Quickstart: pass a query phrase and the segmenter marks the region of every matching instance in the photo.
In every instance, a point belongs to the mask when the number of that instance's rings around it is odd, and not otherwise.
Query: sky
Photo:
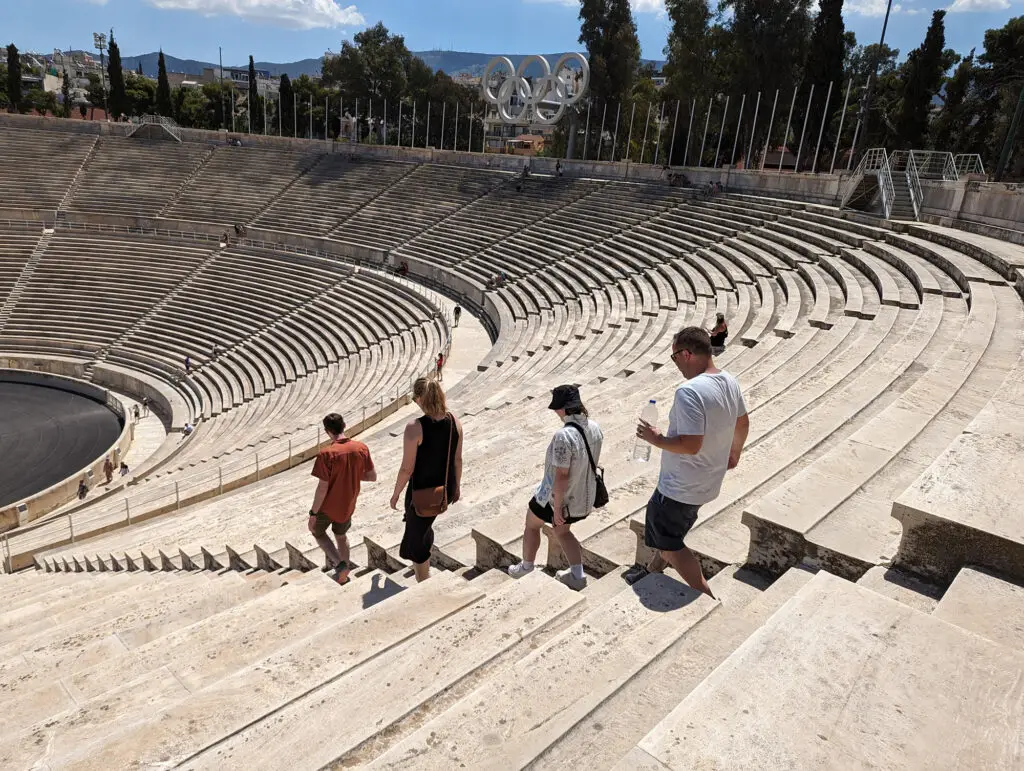
[[[49,52],[56,48],[91,49],[93,32],[114,29],[123,56],[139,55],[162,48],[176,57],[215,61],[222,45],[225,65],[244,63],[251,53],[258,61],[285,62],[319,57],[362,29],[381,21],[393,32],[404,35],[410,50],[444,49],[490,53],[530,54],[579,50],[578,0],[47,0],[43,2],[0,0],[0,32],[24,50]],[[885,42],[901,50],[903,56],[922,41],[933,10],[946,6],[946,44],[965,54],[974,46],[981,52],[985,29],[1003,26],[1012,16],[1024,14],[1024,0],[942,0],[953,5],[943,5],[935,0],[895,0]],[[661,59],[668,32],[663,0],[632,0],[644,58]],[[845,0],[844,13],[847,29],[855,32],[860,43],[878,42],[887,0]]]

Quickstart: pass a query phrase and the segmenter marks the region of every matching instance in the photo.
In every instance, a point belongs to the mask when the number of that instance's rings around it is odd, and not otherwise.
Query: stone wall
[[[978,233],[1024,245],[1024,185],[1009,183],[988,183],[983,175],[968,175],[955,182],[922,180],[922,190],[924,199],[923,220]]]

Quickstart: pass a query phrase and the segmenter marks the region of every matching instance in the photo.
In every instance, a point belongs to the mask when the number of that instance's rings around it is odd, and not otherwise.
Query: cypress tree
[[[164,55],[161,48],[159,53],[158,62],[158,79],[156,95],[156,108],[157,114],[167,117],[172,117],[173,113],[171,97],[171,91],[167,75]]]
[[[943,82],[946,63],[944,55],[944,10],[933,11],[933,16],[922,45],[910,53],[904,66],[902,103],[896,126],[898,141],[903,148],[923,148],[929,125],[929,117],[933,97],[937,94]]]
[[[247,107],[250,115],[252,133],[262,133],[262,128],[261,124],[262,118],[262,112],[259,108],[259,97],[258,93],[256,72],[252,55],[249,56],[249,76],[248,103]]]
[[[22,101],[20,56],[17,47],[12,43],[7,46],[7,88],[8,98],[11,105],[12,111],[16,111],[20,106]]]
[[[120,53],[119,48],[114,38],[113,30],[111,29],[108,62],[108,80],[110,89],[108,101],[110,116],[116,120],[128,112],[128,103]]]
[[[820,0],[818,14],[815,19],[805,69],[804,83],[815,85],[814,99],[807,117],[807,134],[813,138],[817,136],[823,117],[826,119],[826,135],[830,119],[841,106],[841,96],[837,96],[837,91],[842,93],[844,64],[846,51],[845,28],[842,16],[843,0]],[[831,102],[826,106],[830,83],[834,84]],[[806,156],[809,168],[813,163],[813,151]]]
[[[292,136],[294,129],[294,120],[293,111],[294,107],[293,96],[293,89],[288,75],[285,73],[281,76],[279,92],[282,133],[287,136]]]
[[[63,103],[62,117],[66,118],[70,118],[71,114],[70,80],[66,69],[64,70],[61,90]]]

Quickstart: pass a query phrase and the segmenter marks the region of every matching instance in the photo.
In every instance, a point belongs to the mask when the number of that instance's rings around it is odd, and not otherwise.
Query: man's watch
[[[314,517],[318,516],[319,512],[315,511],[311,508],[309,511],[309,516]]]

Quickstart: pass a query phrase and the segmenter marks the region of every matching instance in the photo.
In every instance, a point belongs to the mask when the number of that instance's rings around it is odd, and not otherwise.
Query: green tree
[[[203,85],[201,91],[206,102],[204,122],[203,126],[187,124],[194,127],[203,127],[211,129],[221,129],[232,130],[231,111],[233,107],[236,94],[233,84],[229,83],[212,82]],[[190,109],[194,109],[194,103],[189,101]],[[181,123],[181,116],[176,119]]]
[[[171,91],[167,74],[164,53],[163,55],[162,48],[159,52],[158,63],[158,75],[155,100],[156,113],[161,116],[172,117],[172,112]]]
[[[810,111],[805,116],[809,134],[819,131],[824,118],[826,127],[822,142],[826,149],[832,146],[831,140],[834,136],[830,130],[833,116],[841,109],[844,67],[847,55],[847,38],[842,16],[843,0],[820,0],[818,13],[814,20],[809,50],[804,70],[804,84],[814,84],[815,90]],[[805,156],[808,169],[813,165],[813,151]],[[826,104],[831,84],[832,88],[831,102]]]
[[[294,107],[294,94],[291,82],[287,73],[283,73],[280,80],[279,93],[282,133],[286,136],[293,136],[295,130]]]
[[[628,0],[580,0],[579,18],[581,25],[579,40],[587,49],[591,72],[590,91],[597,99],[620,102],[629,98],[639,68],[640,48],[636,26]]]
[[[88,73],[87,76],[89,83],[87,90],[87,98],[90,108],[90,120],[95,118],[94,113],[97,107],[101,107],[104,103],[105,93],[101,77],[95,73]]]
[[[71,104],[70,81],[67,70],[63,70],[63,74],[61,91],[62,99],[62,117],[70,119],[72,106]]]
[[[880,76],[896,72],[900,50],[892,48],[886,44],[872,44],[865,46],[857,46],[849,52],[846,65],[847,75],[852,78],[856,86],[863,86],[876,67]]]
[[[45,92],[40,88],[36,87],[29,90],[24,96],[21,106],[23,112],[34,111],[43,116],[50,115],[57,116],[59,107],[57,100],[56,94],[52,92]]]
[[[157,88],[154,81],[130,71],[126,76],[125,82],[126,96],[126,108],[128,116],[139,116],[153,113]]]
[[[137,64],[136,73],[137,75],[142,76],[144,75],[141,58],[140,58]]]
[[[949,65],[945,52],[944,19],[945,10],[936,10],[933,15],[923,43],[910,53],[903,67],[902,80],[903,85],[902,104],[896,125],[898,142],[902,148],[920,148],[925,147],[932,102],[944,81],[944,74]]]
[[[207,84],[203,88],[185,87],[178,87],[168,99],[175,108],[176,121],[181,125],[189,128],[212,129],[218,128],[221,124],[219,120],[223,102],[218,98],[211,99],[207,90],[207,86],[213,86],[213,93],[216,98],[218,84]]]
[[[675,109],[670,113],[667,137],[675,136],[675,146],[670,150],[666,147],[665,160],[671,155],[675,164],[692,157],[693,139],[688,131],[690,111],[704,109],[712,97],[728,89],[727,82],[731,42],[731,34],[721,25],[721,18],[714,13],[706,0],[666,0],[666,11],[671,24],[667,44],[664,51],[667,61],[662,74],[667,78],[665,93],[667,99],[680,101],[679,126],[675,126]]]
[[[412,56],[405,44],[404,36],[391,34],[381,22],[355,35],[352,42],[345,41],[339,54],[324,58],[322,65],[322,78],[325,86],[339,88],[346,98],[365,100],[388,100],[394,104],[407,93]]]
[[[125,82],[119,47],[114,38],[113,30],[111,28],[107,65],[109,89],[108,102],[110,115],[116,120],[128,113],[128,102],[125,87]]]
[[[8,71],[5,62],[0,61],[0,107],[7,107],[10,105],[7,94],[8,82],[7,83]]]
[[[979,58],[978,88],[979,106],[977,119],[974,124],[976,132],[983,137],[985,168],[994,173],[1005,144],[1008,140],[1012,121],[1024,83],[1024,15],[1010,19],[1002,28],[987,30],[984,39],[984,52]],[[1019,129],[1009,151],[1009,165],[1004,178],[1021,179],[1024,175],[1024,130]]]
[[[773,95],[776,89],[780,89],[780,104],[800,80],[805,61],[811,30],[809,0],[727,0],[727,7],[734,13],[729,28],[732,40],[732,53],[730,64],[730,91],[755,95],[758,91]]]
[[[973,92],[976,84],[977,68],[975,61],[975,52],[973,48],[968,56],[962,60],[952,76],[946,80],[944,93],[942,97],[943,105],[941,111],[935,119],[932,133],[934,148],[940,150],[956,150],[963,153],[971,143],[968,137],[972,120],[979,106]]]
[[[12,109],[16,110],[20,107],[22,99],[21,78],[21,67],[20,56],[17,47],[12,43],[7,46],[7,99]]]
[[[263,133],[263,113],[262,100],[259,94],[257,75],[255,69],[253,56],[250,55],[249,60],[247,109],[249,112],[251,124],[247,123],[247,127],[251,126],[252,133]]]

